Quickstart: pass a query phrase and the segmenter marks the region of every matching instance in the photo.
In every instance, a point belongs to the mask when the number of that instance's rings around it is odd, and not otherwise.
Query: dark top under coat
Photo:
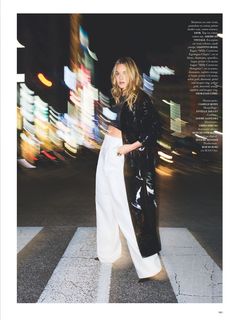
[[[116,119],[114,120],[110,120],[112,126],[116,127],[117,129],[121,130],[120,117],[122,108],[124,104],[125,100],[125,98],[123,97],[121,97],[120,102],[111,106],[110,110],[115,113],[116,113]]]

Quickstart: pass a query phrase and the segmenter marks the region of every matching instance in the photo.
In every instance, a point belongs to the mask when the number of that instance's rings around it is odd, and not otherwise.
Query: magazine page
[[[60,317],[82,311],[94,318],[98,312],[111,316],[139,310],[136,316],[143,316],[147,311],[193,318],[208,315],[213,318],[229,316],[230,294],[225,289],[228,283],[227,258],[223,260],[223,222],[225,215],[223,196],[223,135],[225,127],[225,91],[223,87],[224,66],[223,61],[223,39],[226,13],[220,8],[203,7],[190,10],[178,8],[170,12],[166,9],[135,7],[113,10],[109,7],[85,7],[74,4],[41,10],[39,6],[33,8],[25,2],[25,9],[15,8],[8,34],[3,32],[3,44],[15,34],[17,42],[10,45],[9,52],[14,52],[15,64],[9,68],[9,74],[13,71],[11,90],[7,95],[2,81],[3,105],[10,101],[11,116],[4,110],[2,131],[7,140],[1,146],[9,145],[13,152],[6,161],[6,148],[3,153],[3,177],[12,182],[3,192],[3,236],[10,240],[7,248],[3,245],[3,255],[9,251],[13,260],[10,264],[11,280],[3,276],[3,288],[9,287],[3,298],[3,318],[8,312],[12,303],[19,317],[30,315],[31,307],[35,318],[45,316],[44,312]],[[9,193],[15,191],[9,204]],[[4,50],[2,66],[7,56]],[[3,3],[3,13],[8,8]],[[7,270],[4,260],[3,273]]]

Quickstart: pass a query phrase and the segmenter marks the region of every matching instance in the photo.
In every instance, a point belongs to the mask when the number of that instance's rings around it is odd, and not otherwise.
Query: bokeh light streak
[[[51,82],[53,81],[48,80],[42,73],[38,73],[38,78],[41,82],[42,83],[46,86],[49,87],[51,87],[53,83]]]

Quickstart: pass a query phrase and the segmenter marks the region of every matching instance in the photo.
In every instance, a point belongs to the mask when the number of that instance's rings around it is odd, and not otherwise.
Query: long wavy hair
[[[121,99],[122,95],[125,96],[125,100],[131,109],[133,105],[137,98],[138,94],[139,91],[142,84],[142,79],[137,66],[133,59],[129,57],[125,57],[117,60],[113,68],[111,75],[111,79],[112,87],[111,92],[114,99],[116,103],[119,103]],[[121,64],[125,65],[129,79],[127,87],[123,92],[118,86],[115,76],[116,69],[119,64]]]

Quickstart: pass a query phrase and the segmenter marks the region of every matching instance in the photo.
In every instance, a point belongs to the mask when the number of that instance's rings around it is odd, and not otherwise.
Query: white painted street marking
[[[207,253],[204,249],[189,231],[185,228],[160,228],[160,233],[162,244],[161,256],[177,299],[179,303],[213,303],[211,302],[222,303],[222,271]]]
[[[96,227],[79,227],[70,242],[47,284],[38,301],[40,303],[109,303],[110,288],[112,268],[112,264],[102,264],[98,261],[94,260],[96,256]],[[160,233],[162,245],[161,257],[177,299],[179,303],[222,303],[222,271],[190,232],[185,228],[160,228]],[[18,252],[43,228],[41,227],[17,227],[18,245]],[[121,236],[123,251],[123,255],[113,266],[116,270],[121,264],[124,269],[132,263],[128,250],[124,250],[124,240]]]
[[[17,227],[17,253],[19,253],[34,237],[44,228],[42,227]]]
[[[40,303],[84,303],[105,302],[109,302],[109,296],[111,272],[111,265],[107,264],[102,264],[98,261],[94,260],[96,256],[96,228],[90,227],[86,228],[78,228],[52,275],[38,301]]]
[[[104,264],[104,263],[100,265],[100,267],[99,278],[97,292],[97,298],[95,302],[100,303],[107,303],[109,302],[110,284],[111,280],[112,264]]]

